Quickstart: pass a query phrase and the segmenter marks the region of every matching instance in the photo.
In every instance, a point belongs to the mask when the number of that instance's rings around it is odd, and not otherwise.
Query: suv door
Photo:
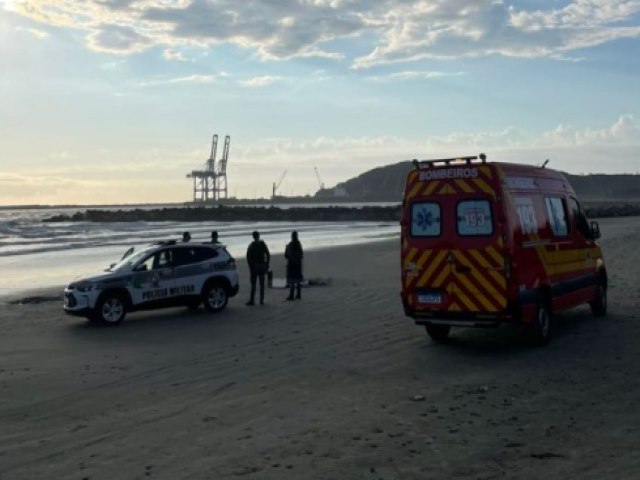
[[[187,247],[176,247],[174,259],[175,265],[175,285],[178,290],[178,295],[184,297],[191,297],[200,295],[203,284],[211,275],[213,268],[210,261],[218,255],[216,250],[209,247],[192,245]]]
[[[175,273],[173,263],[173,253],[172,249],[163,249],[152,254],[139,262],[134,268],[132,279],[132,287],[131,295],[133,304],[138,306],[143,305],[147,306],[160,305],[166,303],[170,296],[170,289],[174,286],[175,278]]]

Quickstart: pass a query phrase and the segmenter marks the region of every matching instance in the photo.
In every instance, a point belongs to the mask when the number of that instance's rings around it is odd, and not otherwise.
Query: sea
[[[283,253],[292,231],[296,230],[305,250],[309,251],[336,246],[368,243],[399,237],[399,226],[397,222],[178,222],[111,222],[107,223],[75,222],[48,223],[42,220],[57,215],[71,215],[91,207],[8,208],[4,207],[0,209],[0,296],[11,296],[31,290],[50,288],[63,288],[72,280],[101,271],[121,258],[124,252],[133,246],[136,250],[158,241],[181,239],[183,231],[191,232],[192,242],[208,242],[212,230],[218,230],[220,241],[234,257],[243,259],[253,231],[257,229],[273,254]],[[155,209],[173,205],[161,205],[99,206],[100,210]],[[328,205],[302,204],[295,207],[315,207]],[[364,206],[365,204],[335,204],[342,206]],[[295,205],[282,204],[281,208],[289,208]]]

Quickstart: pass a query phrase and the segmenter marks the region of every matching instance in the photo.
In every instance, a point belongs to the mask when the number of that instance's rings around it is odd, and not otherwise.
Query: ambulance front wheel
[[[428,324],[424,326],[427,332],[427,333],[431,338],[434,341],[438,343],[447,343],[451,327],[448,325],[440,325]]]

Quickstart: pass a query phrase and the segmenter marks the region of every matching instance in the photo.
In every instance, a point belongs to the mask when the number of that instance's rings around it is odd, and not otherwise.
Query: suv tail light
[[[236,262],[234,258],[232,257],[230,257],[227,261],[227,265],[230,270],[235,270],[236,268]]]

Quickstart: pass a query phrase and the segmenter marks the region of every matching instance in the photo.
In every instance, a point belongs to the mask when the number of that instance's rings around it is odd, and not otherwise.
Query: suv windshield
[[[138,252],[130,255],[123,258],[117,263],[106,270],[114,272],[131,270],[135,264],[137,264],[140,260],[148,255],[153,248],[148,248]]]

